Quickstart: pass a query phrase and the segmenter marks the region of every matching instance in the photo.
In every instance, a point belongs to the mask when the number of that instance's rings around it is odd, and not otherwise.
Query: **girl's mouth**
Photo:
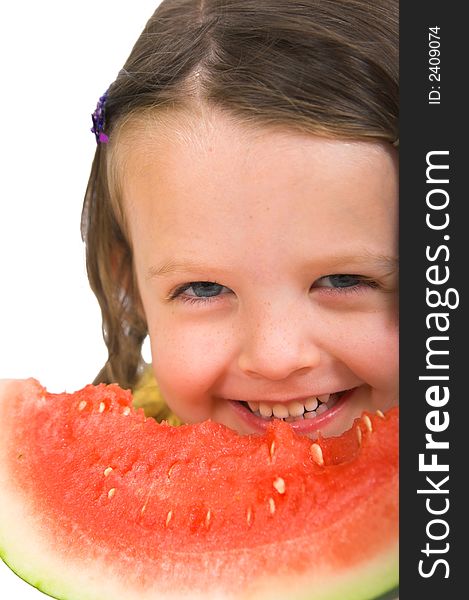
[[[299,433],[306,434],[316,432],[330,423],[339,413],[356,388],[345,390],[288,402],[269,402],[265,401],[249,402],[238,400],[229,400],[231,404],[239,416],[254,429],[260,432],[266,429],[269,422],[276,418],[290,423],[293,429]]]

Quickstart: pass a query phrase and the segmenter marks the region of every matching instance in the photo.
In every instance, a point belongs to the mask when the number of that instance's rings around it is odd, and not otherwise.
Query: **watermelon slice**
[[[264,435],[241,436],[224,426],[210,421],[178,427],[158,423],[132,408],[132,395],[115,385],[88,386],[73,394],[50,394],[34,379],[5,381],[0,384],[0,550],[3,560],[22,578],[53,597],[68,600],[307,600],[367,600],[386,593],[397,585],[398,501],[398,408],[393,409],[385,415],[364,413],[341,437],[313,441],[295,434],[289,424],[274,420]]]

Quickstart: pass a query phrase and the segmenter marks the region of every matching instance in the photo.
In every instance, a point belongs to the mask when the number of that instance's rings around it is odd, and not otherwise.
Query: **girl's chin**
[[[354,388],[341,394],[331,406],[327,406],[317,415],[304,412],[304,416],[286,419],[296,433],[315,439],[320,435],[324,437],[338,436],[351,427],[355,418],[360,417],[363,411],[375,412],[380,407],[370,400],[367,393],[365,399],[359,388]],[[242,435],[249,434],[263,433],[275,417],[264,418],[258,412],[254,413],[245,402],[228,400],[230,415],[225,412],[225,418],[219,420]],[[384,403],[380,410],[387,410],[393,403]]]

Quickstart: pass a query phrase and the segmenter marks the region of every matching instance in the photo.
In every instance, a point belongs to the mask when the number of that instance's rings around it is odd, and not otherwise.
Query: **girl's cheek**
[[[373,326],[371,322],[366,336],[361,338],[350,353],[351,366],[355,365],[354,370],[369,385],[382,391],[397,393],[399,378],[399,338],[397,326],[393,324]]]
[[[150,333],[153,361],[153,366],[158,381],[161,385],[179,395],[193,396],[197,391],[207,390],[227,366],[226,339],[225,343],[214,333],[204,332],[197,328],[182,327],[164,331]]]

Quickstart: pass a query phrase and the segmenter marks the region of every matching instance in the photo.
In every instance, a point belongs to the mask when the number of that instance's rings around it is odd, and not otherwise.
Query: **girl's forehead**
[[[358,172],[363,172],[379,163],[385,172],[392,175],[397,172],[397,151],[389,144],[376,141],[360,141],[331,138],[295,131],[286,125],[268,126],[241,122],[234,117],[216,110],[202,109],[194,113],[170,111],[163,114],[157,113],[129,121],[117,139],[114,153],[124,167],[119,170],[123,181],[150,171],[160,171],[161,175],[168,174],[177,169],[179,179],[193,175],[196,169],[200,173],[210,173],[214,179],[221,168],[224,173],[255,174],[258,178],[264,174],[275,175],[316,173],[319,168],[323,173],[335,168],[335,163],[340,162],[343,169],[354,169]]]
[[[261,266],[267,270],[276,262],[314,255],[318,257],[328,254],[343,255],[352,244],[358,253],[393,254],[397,228],[397,170],[395,150],[380,143],[347,141],[266,129],[250,132],[229,120],[212,118],[209,126],[195,122],[188,127],[180,120],[171,133],[168,123],[155,125],[150,134],[127,146],[126,170],[123,179],[124,209],[128,217],[129,231],[137,256],[178,255],[184,250],[185,255],[203,256],[206,263],[213,256],[223,257],[225,263],[248,260],[254,251]],[[164,128],[164,135],[157,135]]]

